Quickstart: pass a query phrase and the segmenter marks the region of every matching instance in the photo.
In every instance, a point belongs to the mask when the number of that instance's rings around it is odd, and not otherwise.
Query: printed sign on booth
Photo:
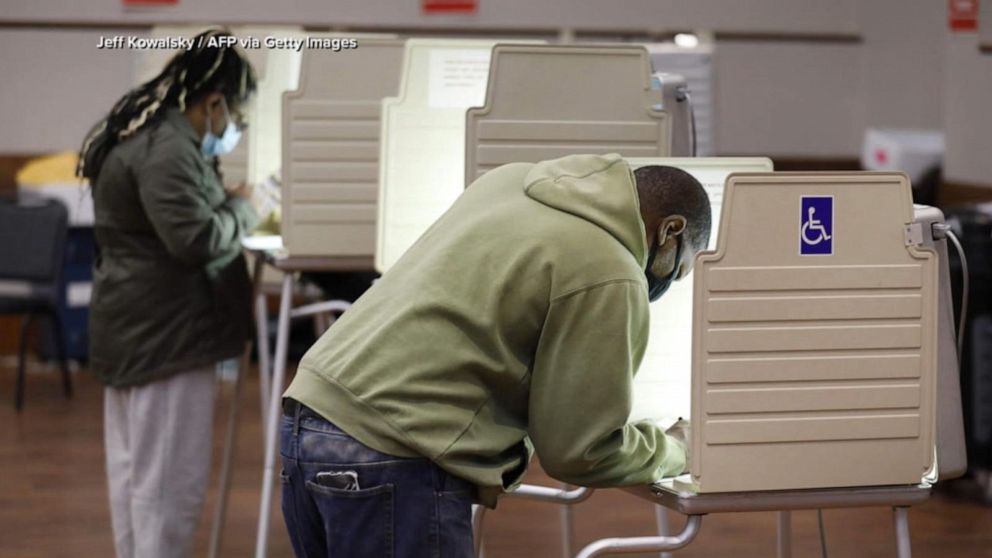
[[[800,255],[833,255],[833,196],[803,196],[801,200],[800,229],[799,233],[800,239]]]

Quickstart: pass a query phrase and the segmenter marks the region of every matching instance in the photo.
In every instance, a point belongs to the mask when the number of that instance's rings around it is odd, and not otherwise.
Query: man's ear
[[[664,218],[658,228],[657,245],[661,246],[667,241],[669,237],[674,237],[680,235],[685,231],[687,224],[687,220],[684,216],[676,214]]]

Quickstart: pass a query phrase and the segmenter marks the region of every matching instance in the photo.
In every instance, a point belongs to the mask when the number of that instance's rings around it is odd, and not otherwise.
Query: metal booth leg
[[[219,558],[229,498],[232,474],[232,467],[240,423],[238,419],[242,395],[251,356],[251,341],[248,341],[240,358],[233,392],[229,406],[219,485],[219,492],[214,517],[208,553],[208,558]],[[264,295],[262,291],[262,271],[265,263],[259,255],[255,260],[252,285],[253,298],[261,297],[264,304]],[[266,399],[266,395],[263,391],[263,403]],[[264,425],[264,404],[262,423]],[[262,312],[266,311],[263,305]],[[263,333],[258,331],[259,336]]]
[[[911,558],[911,545],[908,516],[909,507],[893,507],[893,516],[895,529],[898,558]]]
[[[472,526],[474,550],[475,558],[482,558],[484,550],[483,547],[483,522],[486,511],[485,507],[481,505],[472,505]]]
[[[638,537],[601,539],[588,545],[577,554],[576,558],[592,558],[609,554],[670,551],[682,548],[689,544],[696,536],[700,528],[702,519],[702,515],[689,515],[683,529],[679,534],[672,536]]]
[[[574,510],[572,504],[566,502],[560,509],[561,540],[562,546],[562,554],[563,558],[570,558],[573,556],[574,524]],[[567,491],[574,488],[564,482],[561,486],[563,490]]]
[[[791,558],[792,554],[791,533],[791,511],[779,511],[777,514],[777,556],[780,558]]]
[[[267,551],[269,520],[271,512],[271,503],[275,472],[274,469],[278,447],[278,428],[281,415],[280,408],[280,397],[284,382],[288,346],[290,309],[292,295],[293,275],[288,272],[284,272],[282,284],[277,331],[276,352],[274,361],[271,391],[268,400],[268,409],[265,416],[266,423],[265,454],[261,500],[260,505],[255,554],[255,558],[265,558]]]
[[[261,424],[266,424],[266,414],[270,389],[270,382],[272,370],[271,365],[271,356],[268,333],[268,315],[266,299],[263,288],[264,259],[262,255],[256,255],[253,274],[255,318],[256,326],[256,349],[259,377],[259,390],[261,409]],[[263,430],[263,442],[264,440],[264,428]]]
[[[670,523],[666,508],[661,505],[655,505],[655,512],[657,531],[658,536],[666,536],[671,532]],[[672,554],[666,551],[660,553],[660,558],[672,558]]]

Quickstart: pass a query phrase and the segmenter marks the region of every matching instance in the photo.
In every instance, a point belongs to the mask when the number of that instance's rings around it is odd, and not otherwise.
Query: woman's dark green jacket
[[[226,196],[212,159],[201,154],[200,139],[188,119],[177,109],[171,109],[161,121],[150,125],[114,147],[107,156],[92,189],[95,209],[95,234],[98,247],[90,312],[90,367],[106,385],[120,387],[141,384],[238,355],[251,333],[251,286],[239,241],[258,221],[251,204],[242,198]]]

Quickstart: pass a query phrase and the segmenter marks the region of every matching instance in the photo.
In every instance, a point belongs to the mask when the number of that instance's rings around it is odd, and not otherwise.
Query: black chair
[[[22,198],[14,203],[0,203],[0,314],[23,314],[19,343],[18,365],[14,405],[19,412],[23,407],[25,374],[25,361],[29,329],[35,316],[47,315],[51,320],[56,348],[63,376],[63,388],[66,398],[72,397],[72,388],[61,321],[57,312],[61,296],[61,282],[68,222],[68,213],[63,204],[55,200],[40,198]]]

